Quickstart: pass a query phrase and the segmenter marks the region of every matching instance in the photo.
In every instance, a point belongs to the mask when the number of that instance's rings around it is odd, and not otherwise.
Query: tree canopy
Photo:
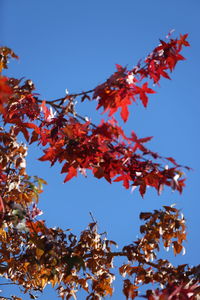
[[[199,266],[192,267],[187,264],[174,266],[168,260],[158,258],[161,244],[166,249],[172,247],[175,255],[185,251],[183,243],[186,239],[186,226],[183,214],[173,205],[149,212],[141,212],[139,216],[143,223],[140,228],[140,238],[118,250],[116,241],[108,239],[106,234],[98,232],[98,224],[92,215],[92,222],[77,236],[70,231],[57,228],[49,228],[40,216],[41,211],[37,206],[42,189],[46,181],[38,176],[28,176],[26,169],[26,161],[27,149],[31,144],[40,145],[43,152],[39,158],[40,162],[49,161],[52,167],[56,162],[61,165],[61,173],[65,174],[64,183],[79,175],[85,176],[89,171],[96,179],[106,179],[109,183],[120,182],[125,189],[137,189],[143,198],[148,187],[153,187],[160,196],[165,187],[181,193],[185,185],[184,171],[191,169],[178,163],[171,157],[164,157],[148,148],[146,144],[152,137],[139,137],[133,130],[128,137],[118,122],[126,122],[129,118],[129,106],[139,102],[145,107],[148,107],[149,95],[155,93],[154,85],[158,85],[162,77],[170,79],[170,75],[178,62],[185,59],[181,54],[182,48],[189,45],[186,33],[178,38],[172,38],[171,33],[142,61],[130,69],[116,64],[116,71],[104,82],[93,89],[72,94],[67,92],[61,99],[44,100],[36,93],[34,84],[31,80],[19,79],[4,76],[2,70],[8,68],[8,62],[11,58],[18,59],[14,51],[7,47],[0,47],[0,111],[2,123],[0,130],[0,225],[0,273],[8,282],[18,285],[23,293],[29,293],[31,299],[36,299],[35,291],[42,292],[49,282],[62,299],[76,298],[76,293],[81,289],[85,290],[87,300],[95,300],[114,295],[113,290],[115,275],[114,259],[121,256],[127,261],[119,267],[119,273],[123,278],[123,292],[125,299],[134,299],[139,295],[150,300],[163,299],[197,299],[200,294],[200,279]],[[77,113],[75,103],[95,101],[97,110],[102,109],[107,118],[96,125],[90,119]],[[140,286],[158,283],[158,289],[147,289],[144,295],[140,293]],[[21,299],[15,295],[0,299]]]

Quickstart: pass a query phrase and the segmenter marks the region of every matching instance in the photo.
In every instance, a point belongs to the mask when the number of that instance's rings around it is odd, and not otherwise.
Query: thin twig
[[[72,98],[76,98],[76,97],[88,94],[94,92],[95,89],[92,89],[85,92],[82,92],[74,94],[67,95],[64,97],[53,100],[46,100],[45,102],[51,105],[52,104],[57,102],[61,102],[62,105],[65,100],[70,100]],[[44,101],[37,99],[38,102],[42,103]]]
[[[93,222],[96,223],[97,223],[97,222],[94,217],[92,213],[93,212],[89,212],[89,213],[91,217]]]

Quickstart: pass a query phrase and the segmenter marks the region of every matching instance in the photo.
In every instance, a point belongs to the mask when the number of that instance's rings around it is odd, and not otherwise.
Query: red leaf
[[[22,132],[27,142],[29,141],[29,134],[28,130],[24,127],[20,126],[19,128],[18,126],[14,128],[15,133],[16,135],[20,132]]]
[[[72,166],[68,168],[70,169],[69,170],[67,176],[65,178],[64,183],[68,181],[74,177],[77,176],[77,169]]]
[[[156,93],[154,90],[148,87],[148,83],[146,83],[148,82],[144,83],[142,87],[143,91],[145,91],[147,93],[152,93],[150,94],[155,93]]]
[[[30,143],[31,144],[36,141],[38,141],[39,136],[38,133],[37,133],[34,131],[33,130],[31,138]]]
[[[160,73],[162,76],[168,79],[171,79],[167,72],[166,72],[162,70],[161,69]]]
[[[40,134],[40,128],[36,125],[33,123],[23,123],[23,126],[28,127],[26,128],[34,129],[36,133]]]
[[[127,105],[124,104],[121,109],[121,113],[120,114],[122,118],[124,121],[125,123],[128,119],[129,113],[127,106]]]
[[[123,180],[123,176],[122,175],[118,177],[114,180],[114,182],[118,182]]]
[[[118,72],[125,70],[124,69],[121,65],[117,64],[115,65]]]
[[[131,140],[135,142],[137,141],[137,136],[135,132],[133,130],[131,133]]]
[[[49,148],[43,151],[46,153],[41,157],[37,160],[44,161],[49,160],[49,161],[53,160],[53,159],[55,155],[55,154],[52,148]]]
[[[146,185],[144,181],[143,181],[141,185],[140,186],[139,191],[142,197],[144,197],[144,196],[146,192]]]
[[[141,143],[145,143],[149,141],[154,137],[152,136],[150,137],[142,138],[137,140],[137,142]]]
[[[140,93],[140,98],[145,108],[146,107],[147,107],[148,102],[148,98],[146,94],[142,91]]]
[[[181,48],[182,44],[183,45],[187,47],[187,46],[191,46],[190,45],[188,41],[186,41],[187,36],[188,38],[188,34],[182,35],[180,33],[180,38],[177,42]]]
[[[167,161],[168,160],[176,166],[178,166],[178,165],[175,160],[176,159],[174,159],[171,157],[166,157]]]
[[[48,120],[48,118],[50,115],[50,111],[46,105],[46,102],[44,101],[42,101],[41,107],[44,114],[44,119],[47,120]]]
[[[3,105],[7,103],[8,100],[12,93],[12,91],[11,87],[7,84],[8,78],[6,77],[1,77],[0,80],[0,112],[3,113],[4,113],[4,109]]]
[[[149,88],[148,89],[148,84],[146,81],[139,90],[140,98],[145,108],[146,107],[147,107],[148,102],[148,98],[146,94],[147,93],[155,93],[155,91]]]
[[[129,181],[130,179],[128,175],[123,175],[118,177],[113,181],[116,182],[123,181],[123,186],[127,189],[129,189],[130,185],[129,186]]]
[[[99,179],[103,177],[104,176],[104,172],[103,168],[99,167],[97,168],[95,168],[93,172],[95,177]]]

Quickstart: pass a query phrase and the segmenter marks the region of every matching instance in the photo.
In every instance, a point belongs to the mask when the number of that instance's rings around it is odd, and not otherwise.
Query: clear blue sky
[[[187,60],[179,63],[172,76],[172,80],[162,80],[158,93],[150,97],[150,105],[146,110],[140,105],[132,106],[130,120],[126,126],[127,133],[133,130],[141,137],[155,136],[149,147],[165,156],[173,156],[178,162],[191,166],[194,170],[187,174],[187,186],[182,196],[165,189],[163,195],[158,197],[154,191],[149,190],[143,200],[136,191],[132,194],[116,183],[111,185],[104,181],[95,179],[90,176],[86,179],[80,176],[67,184],[63,184],[63,176],[59,174],[60,166],[50,168],[48,163],[43,163],[34,160],[42,155],[40,150],[33,147],[29,150],[29,159],[28,171],[33,175],[39,175],[49,182],[41,198],[40,206],[45,212],[44,217],[50,226],[60,226],[65,229],[70,227],[77,234],[86,227],[91,220],[89,214],[90,210],[98,221],[101,232],[107,231],[108,237],[116,241],[121,245],[129,243],[136,239],[140,223],[138,217],[140,211],[147,211],[176,202],[178,207],[183,209],[188,224],[188,237],[185,256],[180,255],[174,260],[170,252],[165,255],[175,263],[188,263],[194,265],[199,263],[200,244],[199,239],[200,217],[199,187],[200,171],[199,149],[200,151],[199,124],[200,109],[199,98],[199,64],[200,42],[199,36],[200,22],[199,18],[200,6],[199,0],[170,0],[166,1],[154,0],[150,1],[146,0],[100,0],[71,1],[63,0],[54,1],[48,0],[1,0],[0,9],[0,18],[1,44],[12,48],[20,57],[19,61],[11,63],[8,74],[13,77],[25,77],[33,80],[41,97],[48,100],[63,96],[67,87],[70,92],[77,92],[92,88],[102,82],[113,72],[116,63],[132,67],[158,44],[158,38],[164,38],[170,29],[175,29],[174,37],[180,33],[189,33],[190,48],[186,48],[183,53]],[[94,111],[95,105],[82,105],[77,107],[80,113],[92,117],[93,121],[98,120],[98,114]],[[39,299],[56,299],[55,293],[48,289]],[[122,299],[120,294],[121,283],[117,281],[116,293],[112,299]],[[5,288],[3,295],[8,297],[10,288]],[[85,299],[81,294],[78,299]],[[30,299],[26,295],[24,299]]]

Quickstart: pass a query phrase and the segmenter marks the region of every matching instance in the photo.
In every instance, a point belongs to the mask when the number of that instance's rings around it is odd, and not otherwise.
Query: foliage
[[[196,299],[200,295],[199,274],[199,267],[191,267],[186,264],[175,267],[169,261],[157,258],[162,243],[166,249],[172,246],[175,256],[185,250],[183,244],[186,239],[185,219],[178,209],[172,206],[165,206],[160,210],[149,212],[141,212],[140,217],[143,223],[140,228],[141,237],[132,243],[124,246],[121,250],[115,251],[117,243],[106,238],[104,234],[98,233],[98,227],[95,221],[89,224],[87,229],[82,231],[79,237],[70,232],[57,228],[48,228],[43,220],[37,219],[41,212],[37,205],[44,180],[36,176],[32,177],[26,174],[26,164],[27,146],[17,140],[22,133],[28,145],[33,144],[41,145],[43,153],[39,161],[49,161],[52,166],[57,162],[61,164],[61,173],[66,173],[64,183],[81,173],[84,177],[89,169],[97,179],[104,178],[110,183],[121,181],[126,189],[139,187],[139,192],[143,198],[148,186],[154,187],[160,195],[165,185],[181,193],[184,186],[183,168],[190,169],[176,163],[172,157],[163,157],[147,148],[146,144],[152,137],[138,138],[134,131],[128,138],[113,116],[120,110],[121,119],[125,122],[129,119],[128,106],[139,100],[145,108],[148,104],[148,94],[156,93],[148,84],[158,84],[162,77],[170,79],[169,72],[173,71],[178,61],[185,59],[180,53],[183,46],[189,46],[186,34],[177,39],[173,39],[168,36],[165,41],[161,40],[159,45],[148,55],[144,62],[129,70],[119,65],[116,66],[116,72],[103,83],[91,90],[75,94],[67,94],[62,98],[49,101],[42,100],[34,91],[33,81],[0,76],[0,113],[4,125],[0,130],[0,187],[1,191],[0,206],[0,274],[10,282],[19,286],[24,293],[29,293],[31,299],[35,299],[34,291],[42,292],[48,282],[55,288],[62,299],[76,298],[77,291],[82,289],[87,292],[86,300],[97,300],[108,295],[113,296],[114,262],[115,257],[123,257],[127,260],[119,269],[119,273],[124,279],[123,293],[126,299],[133,299],[138,296],[139,286],[155,282],[163,289],[149,290],[142,297],[152,300],[157,299]],[[103,107],[103,112],[108,114],[107,121],[102,120],[100,124],[96,125],[76,112],[74,102],[78,101],[97,101],[97,110]],[[9,58],[17,58],[14,52],[6,47],[0,47],[0,71],[7,68]],[[1,297],[1,299],[21,299],[11,295],[11,298]]]

